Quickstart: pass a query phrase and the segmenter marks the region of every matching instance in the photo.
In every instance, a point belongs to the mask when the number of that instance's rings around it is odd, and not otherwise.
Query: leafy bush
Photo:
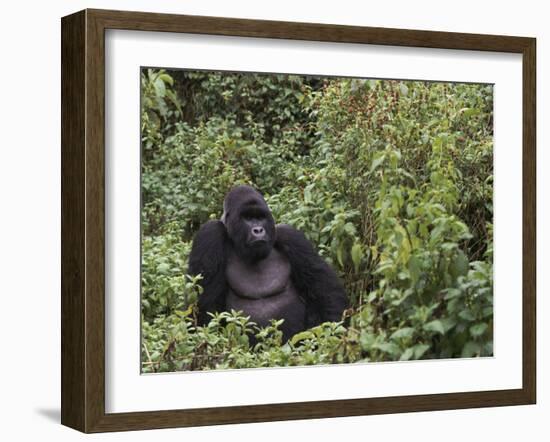
[[[492,275],[492,87],[488,85],[307,77],[291,75],[236,74],[154,70],[142,71],[142,368],[144,372],[300,365],[482,356],[492,355],[493,324]],[[185,273],[193,235],[204,221],[221,216],[223,196],[230,188],[239,183],[249,183],[263,192],[277,222],[288,223],[303,231],[342,278],[351,303],[346,322],[326,323],[296,335],[287,343],[281,342],[280,321],[262,329],[238,312],[218,313],[205,328],[196,325],[196,301],[201,291],[198,281]],[[248,338],[255,333],[254,345]]]

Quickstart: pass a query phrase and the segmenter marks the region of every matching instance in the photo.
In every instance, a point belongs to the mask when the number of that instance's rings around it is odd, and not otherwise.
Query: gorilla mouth
[[[271,246],[269,242],[265,239],[257,239],[248,243],[247,248],[248,249],[247,253],[248,257],[254,259],[259,260],[263,259],[268,256],[271,251]]]
[[[263,245],[268,243],[267,239],[256,239],[249,242],[249,244],[253,246],[259,245]]]

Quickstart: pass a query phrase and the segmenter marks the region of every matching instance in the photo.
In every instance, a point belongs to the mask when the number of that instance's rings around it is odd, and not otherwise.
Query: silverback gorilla
[[[224,199],[222,221],[212,220],[204,223],[194,238],[189,261],[189,273],[193,275],[202,274],[201,284],[203,291],[198,300],[198,321],[202,326],[210,319],[207,313],[233,310],[240,310],[260,326],[267,326],[271,319],[284,319],[282,329],[284,342],[296,333],[326,321],[339,321],[348,304],[344,289],[333,269],[322,259],[302,233],[288,225],[276,225],[270,210],[261,194],[250,186],[241,185],[233,188]]]

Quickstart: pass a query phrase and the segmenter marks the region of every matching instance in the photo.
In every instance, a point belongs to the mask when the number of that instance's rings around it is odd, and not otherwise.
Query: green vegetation
[[[483,356],[492,355],[493,323],[492,256],[492,151],[492,87],[488,85],[369,80],[275,75],[235,74],[150,70],[142,71],[142,372],[343,363]],[[261,330],[237,312],[216,314],[205,328],[195,325],[196,301],[201,292],[197,280],[186,275],[187,261],[193,235],[204,221],[221,216],[223,196],[233,185],[247,182],[262,191],[278,223],[288,223],[304,232],[343,279],[351,304],[346,323],[326,323],[295,336],[287,343],[282,343],[277,321]],[[256,332],[258,344],[250,347],[247,332]]]

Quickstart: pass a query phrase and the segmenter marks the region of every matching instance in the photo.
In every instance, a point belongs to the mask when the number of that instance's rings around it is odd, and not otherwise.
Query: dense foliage
[[[142,370],[148,372],[485,356],[492,355],[493,321],[492,260],[492,96],[491,85],[330,78],[324,79],[300,76],[190,72],[146,69],[142,73]],[[197,279],[186,275],[187,260],[193,235],[206,220],[220,217],[224,193],[238,183],[249,183],[263,192],[277,222],[288,223],[303,231],[342,278],[352,306],[341,323],[326,323],[281,342],[280,322],[260,330],[239,312],[216,314],[206,327],[196,326],[196,302],[201,290]],[[256,333],[257,344],[250,346],[247,333]]]

